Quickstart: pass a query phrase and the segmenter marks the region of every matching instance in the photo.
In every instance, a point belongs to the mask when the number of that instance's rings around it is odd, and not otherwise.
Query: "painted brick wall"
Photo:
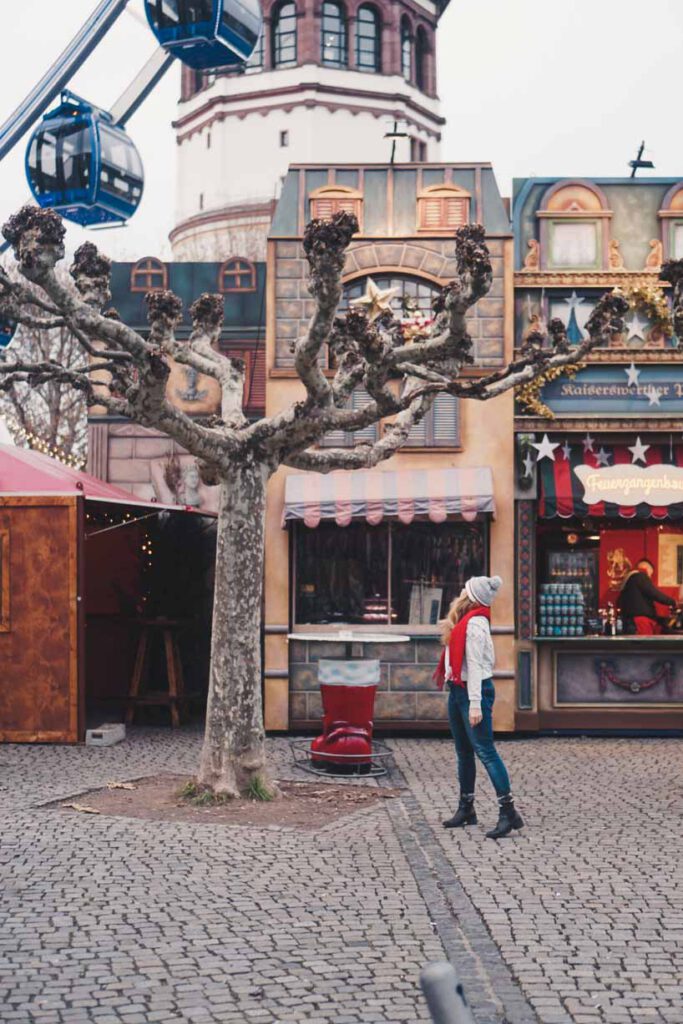
[[[446,698],[435,688],[432,678],[440,653],[440,645],[436,639],[424,638],[396,644],[368,643],[353,643],[353,658],[379,659],[381,663],[381,681],[378,688],[375,706],[375,724],[400,721],[420,723],[447,723]],[[340,659],[346,657],[346,644],[333,642],[315,642],[292,640],[290,644],[290,717],[292,725],[321,721],[322,711],[317,671],[320,658]]]
[[[370,242],[361,239],[351,245],[346,260],[345,277],[357,277],[360,273],[375,274],[394,272],[415,276],[428,275],[445,285],[455,274],[452,239],[419,240],[404,242]],[[275,242],[275,367],[284,369],[293,367],[292,345],[304,332],[314,307],[307,289],[307,264],[299,241],[287,240]],[[504,291],[503,240],[493,238],[488,242],[493,268],[493,281],[490,293],[475,306],[468,320],[476,364],[484,366],[498,366],[504,363]]]

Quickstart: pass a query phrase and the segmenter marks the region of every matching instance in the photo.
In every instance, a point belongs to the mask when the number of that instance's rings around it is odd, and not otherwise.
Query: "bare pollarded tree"
[[[309,290],[316,307],[306,332],[294,345],[295,367],[303,387],[301,399],[273,416],[249,424],[242,411],[244,364],[219,353],[217,346],[223,315],[223,296],[202,294],[191,307],[193,329],[187,343],[174,340],[182,303],[172,292],[150,293],[147,298],[150,333],[146,339],[103,310],[108,304],[110,262],[89,242],[80,247],[69,271],[75,287],[65,287],[54,270],[64,254],[62,221],[54,212],[26,206],[2,228],[28,286],[0,273],[1,311],[23,322],[28,308],[38,306],[44,325],[69,327],[83,348],[82,364],[66,368],[52,360],[18,361],[0,366],[0,390],[17,381],[68,383],[84,395],[86,402],[168,434],[198,460],[205,478],[221,485],[216,562],[212,650],[206,728],[197,782],[220,794],[237,795],[259,786],[275,790],[267,772],[262,714],[260,637],[266,483],[279,466],[318,471],[372,467],[399,450],[440,392],[480,401],[492,399],[548,370],[578,361],[620,329],[627,302],[609,294],[598,304],[587,325],[588,339],[570,350],[561,321],[551,321],[548,340],[540,332],[528,336],[519,358],[499,370],[474,379],[458,380],[462,366],[473,362],[466,320],[467,311],[489,290],[493,274],[482,226],[470,225],[455,234],[456,277],[436,299],[433,321],[423,334],[407,342],[401,325],[388,310],[373,321],[357,308],[339,317],[345,251],[358,227],[355,218],[342,212],[329,221],[312,221],[306,228],[303,245],[309,265]],[[170,358],[218,381],[222,389],[221,415],[195,420],[172,406],[165,397]],[[317,448],[324,435],[333,430],[356,431],[388,417],[394,418],[379,441],[349,449]],[[371,398],[359,411],[348,407],[353,389],[362,385]],[[333,352],[337,369],[331,380],[320,366],[325,345]],[[108,393],[93,383],[102,370],[112,374]]]
[[[0,410],[16,443],[70,457],[76,465],[84,465],[87,442],[87,409],[83,395],[69,386],[52,378],[34,387],[26,381],[17,380],[6,387],[0,397]],[[66,325],[46,330],[20,324],[12,344],[10,359],[48,361],[68,367],[82,363],[82,347]]]

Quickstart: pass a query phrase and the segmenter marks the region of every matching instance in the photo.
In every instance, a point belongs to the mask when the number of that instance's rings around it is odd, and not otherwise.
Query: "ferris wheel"
[[[74,74],[90,56],[128,6],[129,0],[102,0],[59,57],[0,128],[0,161],[33,129],[26,151],[25,171],[32,194],[39,206],[53,208],[68,220],[89,227],[123,224],[134,214],[142,198],[144,183],[143,165],[136,146],[125,130],[126,123],[150,94],[176,58],[195,69],[204,70],[234,67],[246,64],[257,45],[263,24],[259,0],[145,0],[146,19],[160,45],[109,112],[66,89]],[[8,346],[16,325],[0,317],[0,349]],[[48,107],[60,95],[58,105],[48,111]],[[8,247],[0,244],[0,253]]]
[[[259,0],[144,0],[148,23],[160,46],[109,112],[67,90],[66,86],[128,6],[129,0],[101,0],[92,15],[15,111],[0,128],[0,161],[34,127],[27,149],[25,165],[28,183],[39,206],[55,208],[63,217],[84,226],[123,223],[134,213],[140,203],[144,185],[143,167],[137,149],[124,128],[128,120],[149,95],[176,58],[195,69],[215,69],[244,65],[257,45],[262,26]],[[61,92],[61,99],[54,109],[44,112]]]

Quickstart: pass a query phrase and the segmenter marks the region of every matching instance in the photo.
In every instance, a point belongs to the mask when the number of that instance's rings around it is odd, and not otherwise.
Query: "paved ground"
[[[683,1023],[683,789],[680,740],[556,740],[515,741],[501,745],[529,828],[500,845],[483,839],[483,827],[453,834],[439,828],[439,819],[453,805],[453,755],[446,740],[405,740],[394,743],[398,769],[391,784],[409,786],[404,797],[358,813],[314,834],[278,829],[154,823],[72,814],[39,805],[107,782],[167,770],[193,770],[198,752],[198,734],[140,730],[115,749],[0,747],[0,1021],[87,1022],[106,1024],[170,1022],[367,1024],[428,1019],[416,986],[418,970],[428,960],[450,957],[460,970],[480,1024],[613,1024]],[[286,744],[279,739],[270,745],[280,778],[290,774]],[[496,809],[482,778],[480,820],[492,822]]]

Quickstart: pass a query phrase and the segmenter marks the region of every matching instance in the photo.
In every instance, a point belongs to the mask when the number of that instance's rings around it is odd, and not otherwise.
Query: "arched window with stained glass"
[[[278,5],[274,10],[272,18],[272,64],[274,68],[290,67],[296,64],[297,56],[297,16],[296,5],[292,2],[285,2]]]
[[[343,5],[337,2],[323,2],[322,8],[321,43],[323,64],[334,67],[345,67],[348,63],[347,28],[345,11]]]
[[[379,14],[376,8],[372,5],[364,4],[358,9],[356,27],[356,64],[358,69],[362,71],[380,72],[382,64],[381,59],[381,30]]]

